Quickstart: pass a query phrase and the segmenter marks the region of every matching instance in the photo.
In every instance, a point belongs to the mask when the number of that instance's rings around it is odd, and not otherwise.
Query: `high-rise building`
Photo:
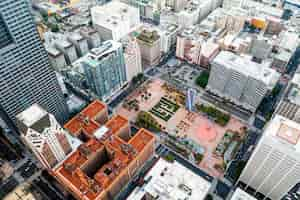
[[[71,136],[68,137],[66,132],[62,128],[56,120],[55,117],[36,104],[35,104],[30,107],[21,113],[16,116],[17,125],[21,133],[21,136],[24,142],[30,149],[34,154],[40,162],[44,168],[49,169],[53,168],[60,162],[65,159],[68,154],[72,151],[72,145],[76,141],[71,139]]]
[[[124,43],[127,43],[123,46],[125,46],[124,54],[126,66],[126,70],[127,80],[130,81],[131,81],[133,77],[134,77],[140,73],[142,73],[142,60],[140,48],[137,42],[136,38],[131,38],[131,37]]]
[[[279,115],[276,115],[266,127],[260,140],[250,158],[239,179],[240,185],[247,191],[254,191],[255,196],[267,197],[273,200],[279,200],[292,188],[299,182],[300,178],[300,124]]]
[[[142,59],[144,64],[149,65],[151,66],[159,63],[161,56],[160,45],[160,37],[157,32],[158,31],[152,31],[144,29],[139,35],[137,38],[137,40],[141,50]]]
[[[50,62],[47,54],[41,42],[35,26],[34,20],[31,14],[27,0],[1,0],[0,3],[0,89],[1,93],[0,98],[0,117],[4,119],[11,128],[15,128],[13,124],[16,115],[35,103],[39,104],[49,112],[54,114],[56,118],[60,121],[66,120],[68,113],[67,106],[55,75],[50,66]]]
[[[82,62],[87,82],[90,89],[98,96],[103,100],[107,100],[111,97],[117,92],[125,85],[127,81],[126,72],[126,68],[123,51],[121,43],[110,40],[105,42],[98,48],[92,49],[90,53],[86,56]]]
[[[211,64],[211,70],[209,79],[208,84],[206,88],[209,91],[222,98],[229,100],[235,104],[244,108],[249,111],[254,112],[257,108],[268,91],[272,90],[275,86],[280,77],[279,73],[274,70],[270,68],[264,63],[260,64],[252,61],[250,57],[249,58],[245,56],[243,57],[232,53],[228,51],[221,51],[214,59]]]

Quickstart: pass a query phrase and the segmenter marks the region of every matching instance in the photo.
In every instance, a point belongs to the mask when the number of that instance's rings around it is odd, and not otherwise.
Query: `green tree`
[[[197,85],[202,88],[205,88],[208,82],[209,78],[209,72],[207,71],[202,71],[204,72],[200,72],[202,73],[197,77],[196,82]]]
[[[136,122],[137,126],[151,130],[156,131],[161,131],[161,129],[158,122],[156,120],[150,113],[143,111],[142,111],[138,114]]]

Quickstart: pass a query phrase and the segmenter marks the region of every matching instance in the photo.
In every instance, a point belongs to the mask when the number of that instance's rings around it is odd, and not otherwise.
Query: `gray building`
[[[240,177],[239,178],[239,185],[244,189],[252,193],[260,199],[265,199],[280,200],[299,182],[300,178],[300,124],[279,115],[276,115],[265,127],[265,129],[262,135]]]
[[[39,104],[53,114],[60,121],[64,121],[68,116],[67,106],[55,75],[54,71],[52,71],[47,53],[42,44],[38,35],[33,18],[31,14],[27,0],[1,0],[0,3],[0,95],[0,116],[11,128],[15,128],[13,121],[15,121],[15,116],[35,103]]]
[[[121,43],[110,40],[105,42],[98,48],[92,49],[90,54],[87,55],[82,62],[87,83],[90,89],[98,96],[104,101],[108,100],[116,93],[125,85],[127,81],[126,76],[126,66]]]
[[[267,92],[273,89],[279,79],[280,75],[274,70],[268,67],[265,63],[261,64],[251,61],[251,57],[245,57],[239,56],[227,51],[221,51],[218,55],[213,61],[211,65],[212,65],[209,79],[208,84],[206,89],[220,97],[230,101],[254,113]]]

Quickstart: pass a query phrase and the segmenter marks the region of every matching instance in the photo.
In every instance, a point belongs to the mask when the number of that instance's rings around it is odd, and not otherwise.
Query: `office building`
[[[92,49],[90,53],[86,56],[82,62],[87,83],[90,89],[99,97],[104,101],[109,99],[117,92],[127,83],[126,68],[123,51],[122,44],[117,42],[110,40],[102,43],[102,45],[98,48]]]
[[[30,107],[21,113],[16,116],[17,120],[17,125],[21,133],[21,136],[24,142],[29,148],[37,158],[45,169],[50,169],[56,166],[60,162],[65,159],[68,154],[72,151],[72,141],[68,138],[67,134],[62,128],[56,120],[54,116],[46,111],[38,105],[35,104]]]
[[[51,65],[52,66],[54,70],[59,71],[61,70],[67,65],[66,60],[63,53],[54,47],[49,46],[45,46],[46,50],[48,54]]]
[[[223,6],[223,8],[228,10],[234,8],[240,8],[244,5],[242,4],[247,0],[223,0],[222,8]]]
[[[143,18],[149,19],[153,19],[155,11],[158,10],[163,7],[164,1],[165,0],[121,0],[121,1],[137,8],[138,8],[140,15]]]
[[[158,31],[152,31],[145,29],[138,35],[137,39],[141,52],[142,60],[145,65],[149,65],[152,66],[158,64],[160,60],[161,57],[160,44],[161,46],[160,37],[157,32]]]
[[[68,116],[68,112],[65,100],[60,88],[54,72],[53,71],[46,51],[41,42],[35,26],[35,23],[29,8],[28,1],[24,0],[0,0],[0,58],[0,89],[1,93],[0,98],[0,116],[10,127],[15,129],[13,122],[17,114],[23,111],[32,105],[37,103],[44,107],[47,111],[54,114],[59,121],[64,121]]]
[[[107,113],[106,106],[97,100],[91,104],[73,119],[65,125],[66,129],[73,135],[79,135],[83,134],[88,139],[59,166],[54,171],[54,175],[58,182],[78,200],[86,199],[87,200],[112,200],[121,190],[134,176],[139,169],[144,165],[146,161],[154,155],[154,151],[155,135],[144,129],[140,129],[133,137],[131,134],[128,120],[121,116],[116,116],[105,122]]]
[[[87,39],[82,36],[81,34],[77,33],[70,33],[67,38],[68,38],[68,41],[74,45],[76,50],[77,56],[80,57],[81,57],[88,53],[89,51]]]
[[[134,77],[143,71],[142,66],[142,60],[140,48],[137,42],[136,38],[131,37],[129,38],[125,42],[121,42],[123,43],[125,48],[124,52],[124,56],[126,65],[126,70],[127,80],[130,81],[131,81],[133,77]]]
[[[235,54],[228,51],[221,51],[214,59],[211,64],[211,70],[209,79],[208,84],[206,89],[211,92],[220,97],[230,101],[235,104],[242,107],[248,111],[255,112],[260,103],[266,94],[274,88],[280,76],[275,70],[270,68],[264,63],[261,64],[251,61],[251,57],[244,56],[244,57]]]
[[[300,73],[298,68],[293,78],[289,83],[287,88],[286,89],[283,97],[279,103],[275,111],[275,114],[277,114],[299,123],[300,123]]]
[[[94,28],[99,32],[103,40],[113,40],[117,41],[131,32],[135,30],[139,27],[140,23],[140,17],[138,9],[122,2],[113,1],[108,3],[101,6],[96,6],[91,9],[92,20]]]
[[[279,115],[276,115],[269,123],[266,127],[260,140],[250,158],[239,179],[240,185],[247,191],[252,191],[256,196],[261,197],[265,196],[273,200],[281,199],[292,188],[300,181],[300,151],[299,147],[300,143],[300,124]]]
[[[79,32],[80,32],[81,35],[87,40],[88,44],[88,48],[91,49],[99,47],[101,44],[101,38],[99,34],[95,29],[85,26],[86,27],[82,27]]]
[[[211,41],[208,41],[204,43],[201,49],[200,58],[200,64],[202,67],[206,67],[209,68],[211,61],[217,56],[220,51],[220,49],[219,45]]]
[[[175,197],[179,199],[204,200],[208,193],[210,189],[212,184],[208,181],[184,166],[180,163],[176,161],[172,163],[168,162],[164,159],[160,158],[144,177],[143,185],[139,185],[129,196],[126,200],[147,200],[154,199],[167,200],[174,199]]]
[[[54,43],[54,47],[61,51],[64,55],[67,63],[69,65],[71,64],[78,59],[78,57],[75,46],[65,38],[63,38],[56,40]]]
[[[159,28],[155,29],[157,30],[159,35],[160,35],[161,47],[161,51],[165,53],[167,53],[172,50],[175,44],[176,46],[177,35],[180,29],[180,28],[177,24],[171,23],[161,23],[159,27]]]

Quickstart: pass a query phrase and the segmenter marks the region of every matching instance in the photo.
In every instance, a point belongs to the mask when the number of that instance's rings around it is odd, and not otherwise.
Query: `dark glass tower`
[[[35,103],[37,103],[53,114],[61,122],[65,121],[68,115],[67,106],[61,90],[58,83],[55,73],[51,70],[48,56],[40,40],[27,0],[0,0],[0,117],[5,120],[7,124],[11,127],[16,115]]]

